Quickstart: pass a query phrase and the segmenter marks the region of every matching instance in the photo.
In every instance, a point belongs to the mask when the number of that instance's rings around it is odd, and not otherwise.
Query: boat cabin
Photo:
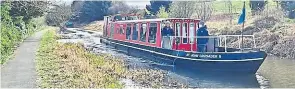
[[[159,62],[167,62],[167,64],[171,64],[174,66],[181,66],[186,69],[190,68],[195,69],[198,71],[218,71],[221,73],[227,72],[230,73],[246,73],[255,74],[259,67],[266,57],[266,53],[262,51],[256,49],[254,35],[227,35],[209,36],[208,32],[201,21],[197,19],[181,18],[169,18],[147,19],[140,19],[136,16],[128,15],[120,16],[106,16],[104,20],[105,24],[104,27],[103,36],[101,42],[114,47],[116,49],[133,56],[140,56],[146,59],[151,59],[154,61],[162,60]],[[249,37],[253,38],[254,49],[252,48],[246,49],[243,45],[243,37]],[[239,40],[239,47],[227,47],[227,40],[234,39]],[[242,39],[240,42],[240,37]]]
[[[199,27],[199,24],[200,20],[195,19],[181,18],[157,19],[145,19],[139,20],[141,19],[134,20],[120,19],[116,18],[108,19],[110,17],[105,17],[105,20],[108,20],[105,27],[104,36],[107,37],[117,40],[137,44],[154,47],[162,48],[162,40],[161,31],[164,27],[165,26],[165,22],[169,21],[170,22],[170,26],[173,30],[174,32],[174,36],[172,37],[177,37],[178,39],[177,40],[173,38],[171,44],[171,49],[176,50],[191,51],[195,51],[197,50],[196,43],[196,32]],[[123,18],[128,18],[128,16],[119,16]],[[118,16],[113,16],[116,17]]]

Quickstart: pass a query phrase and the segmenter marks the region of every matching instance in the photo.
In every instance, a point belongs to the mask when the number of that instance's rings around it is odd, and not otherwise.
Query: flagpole
[[[241,34],[242,40],[241,50],[243,53],[244,49],[243,45],[244,47],[243,42],[243,33],[245,21],[246,18],[244,16],[244,20],[242,26]],[[244,3],[243,7],[245,10],[245,0]],[[246,14],[246,12],[243,13]]]
[[[243,34],[244,26],[245,22],[243,22],[242,27],[241,34],[242,40],[241,38],[242,42],[241,49],[243,53],[244,48],[243,45]]]

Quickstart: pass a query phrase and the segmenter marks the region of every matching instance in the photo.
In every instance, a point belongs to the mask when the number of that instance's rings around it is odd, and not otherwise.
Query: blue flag
[[[240,24],[244,23],[246,15],[245,2],[244,3],[244,4],[241,15],[240,16],[238,22],[238,24]]]

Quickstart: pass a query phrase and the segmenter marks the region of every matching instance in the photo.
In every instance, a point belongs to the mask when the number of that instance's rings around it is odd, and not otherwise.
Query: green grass
[[[210,28],[221,29],[226,27],[230,28],[234,26],[241,26],[237,24],[239,17],[243,7],[243,2],[245,1],[234,0],[236,1],[231,1],[232,3],[232,12],[234,15],[233,14],[232,24],[230,24],[230,18],[228,15],[230,14],[228,8],[227,1],[221,0],[216,0],[218,1],[213,1],[212,6],[214,11],[213,12],[211,17],[212,19],[206,22],[207,26]],[[268,2],[265,6],[265,8],[263,12],[261,12],[261,15],[258,15],[252,16],[251,11],[251,9],[249,5],[250,1],[248,0],[246,0],[245,7],[246,5],[246,18],[245,27],[251,25],[257,18],[261,18],[266,16],[267,13],[270,16],[274,16],[272,15],[278,16],[282,14],[273,13],[272,11],[275,9],[277,9],[277,3],[272,0],[268,0]],[[285,19],[285,22],[291,23],[295,21],[290,19]]]
[[[125,76],[126,70],[122,61],[117,60],[107,55],[98,55],[91,53],[87,51],[79,44],[71,44],[67,43],[65,44],[57,42],[58,36],[56,35],[54,30],[49,30],[43,37],[40,46],[38,50],[37,59],[37,64],[38,82],[38,86],[42,88],[121,88],[124,86],[118,81],[121,77]]]
[[[226,1],[214,1],[213,4],[213,9],[215,13],[229,13],[228,6]],[[232,12],[235,13],[241,13],[243,6],[243,1],[231,1],[232,3]],[[246,8],[246,11],[249,12],[250,12],[251,9],[250,9],[249,5],[249,1],[246,1],[246,6],[245,4]]]
[[[228,11],[228,7],[227,3],[229,2],[222,0],[218,0],[213,2],[213,6],[214,12],[219,13],[226,13],[230,12]],[[237,0],[233,0],[232,2],[231,0],[233,13],[241,13],[243,7],[243,3],[244,1]],[[268,2],[266,6],[265,7],[265,8],[269,8],[276,7],[276,2],[275,2],[272,0],[267,0]],[[251,9],[249,5],[250,1],[248,0],[246,0],[245,5],[247,13],[250,13],[251,11]]]

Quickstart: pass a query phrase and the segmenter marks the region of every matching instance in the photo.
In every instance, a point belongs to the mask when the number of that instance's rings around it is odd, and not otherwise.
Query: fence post
[[[241,43],[240,36],[238,36],[239,45],[239,49],[241,49]]]
[[[256,45],[255,36],[253,35],[254,47],[255,49],[256,47]]]
[[[227,52],[227,37],[225,35],[225,47],[224,45],[225,49],[225,52]]]

